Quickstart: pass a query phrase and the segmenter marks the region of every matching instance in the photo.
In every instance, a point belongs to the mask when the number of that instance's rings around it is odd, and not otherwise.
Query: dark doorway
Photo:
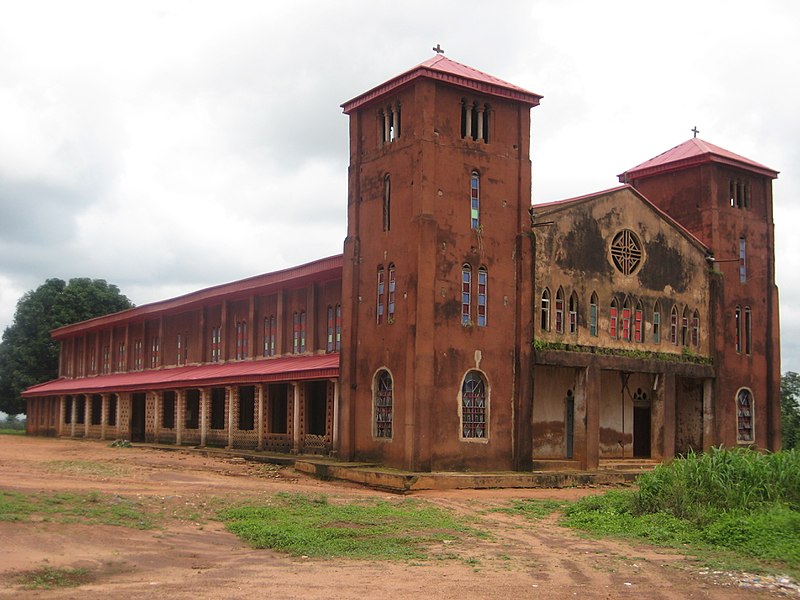
[[[269,405],[269,433],[284,434],[288,433],[288,398],[289,388],[288,384],[271,384],[268,389]]]
[[[574,433],[574,396],[572,390],[568,390],[565,400],[566,415],[565,420],[565,434],[566,450],[565,455],[567,459],[573,459]]]
[[[314,435],[326,435],[327,386],[327,381],[314,381],[307,384],[307,429],[306,433]]]
[[[185,402],[185,407],[184,424],[186,429],[191,429],[195,430],[199,428],[200,398],[200,392],[196,389],[190,389],[186,391]]]
[[[651,408],[648,406],[633,406],[633,449],[634,457],[643,458],[649,458],[651,455]]]
[[[212,388],[211,395],[211,408],[210,429],[221,430],[225,428],[225,415],[226,393],[225,388]]]
[[[132,401],[130,427],[131,442],[145,442],[145,421],[146,399],[145,393],[134,393],[132,396]]]
[[[692,451],[699,452],[703,450],[703,384],[701,380],[683,379],[678,379],[676,386],[676,422],[675,451],[676,455],[685,455]]]

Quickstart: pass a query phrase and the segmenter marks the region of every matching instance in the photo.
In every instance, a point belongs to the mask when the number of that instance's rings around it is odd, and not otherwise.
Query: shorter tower
[[[620,181],[630,183],[650,200],[694,234],[714,252],[712,267],[717,275],[717,298],[714,311],[716,381],[715,385],[717,437],[714,443],[728,446],[752,444],[772,450],[780,449],[780,350],[778,292],[775,282],[772,182],[778,175],[777,171],[697,138],[693,138],[666,152],[619,175]]]

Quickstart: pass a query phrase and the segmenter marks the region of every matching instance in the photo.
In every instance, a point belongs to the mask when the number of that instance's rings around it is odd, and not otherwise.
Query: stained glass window
[[[392,438],[393,406],[393,383],[391,375],[387,370],[383,369],[376,374],[374,406],[375,424],[375,436],[379,438]]]
[[[462,388],[462,437],[467,439],[487,437],[487,407],[486,386],[482,375],[476,371],[469,371],[466,376]]]
[[[376,321],[380,326],[384,321],[384,313],[385,307],[384,303],[385,289],[385,275],[384,268],[380,266],[377,271],[376,309]]]
[[[488,278],[488,270],[484,267],[480,267],[478,271],[478,287],[477,310],[477,325],[484,328],[487,324],[487,300]]]
[[[470,213],[471,217],[471,229],[478,229],[480,225],[480,177],[477,171],[473,171],[471,175],[470,194],[470,205],[471,209]]]
[[[737,441],[740,443],[753,443],[753,399],[750,390],[743,388],[737,394]]]
[[[471,324],[471,298],[472,276],[470,264],[465,264],[462,266],[461,315],[461,321],[462,325],[467,325]]]
[[[395,309],[396,285],[396,272],[394,264],[389,264],[388,269],[388,279],[387,310],[388,320],[390,323],[394,321]]]

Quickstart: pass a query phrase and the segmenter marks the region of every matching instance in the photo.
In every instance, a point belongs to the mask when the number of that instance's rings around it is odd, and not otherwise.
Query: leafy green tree
[[[783,449],[800,448],[800,376],[797,372],[788,371],[781,378],[781,425],[782,445]]]
[[[25,403],[19,394],[32,385],[57,378],[59,345],[50,338],[50,331],[56,328],[133,307],[128,297],[121,294],[117,287],[99,279],[79,278],[70,279],[68,283],[56,278],[48,280],[36,289],[28,292],[18,301],[13,324],[4,331],[0,345],[0,410],[12,414],[24,413]]]

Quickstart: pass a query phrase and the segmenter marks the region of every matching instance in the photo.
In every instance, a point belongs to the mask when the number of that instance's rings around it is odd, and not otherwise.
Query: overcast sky
[[[783,371],[800,369],[800,144],[800,1],[750,0],[645,2],[637,1],[353,1],[71,1],[0,0],[0,331],[11,323],[18,297],[50,278],[93,277],[113,282],[137,305],[342,252],[347,194],[348,124],[339,104],[431,57],[438,42],[451,58],[545,96],[532,115],[533,202],[554,200],[614,187],[617,174],[687,140],[696,125],[701,138],[782,172],[774,185],[778,283],[781,291]]]

